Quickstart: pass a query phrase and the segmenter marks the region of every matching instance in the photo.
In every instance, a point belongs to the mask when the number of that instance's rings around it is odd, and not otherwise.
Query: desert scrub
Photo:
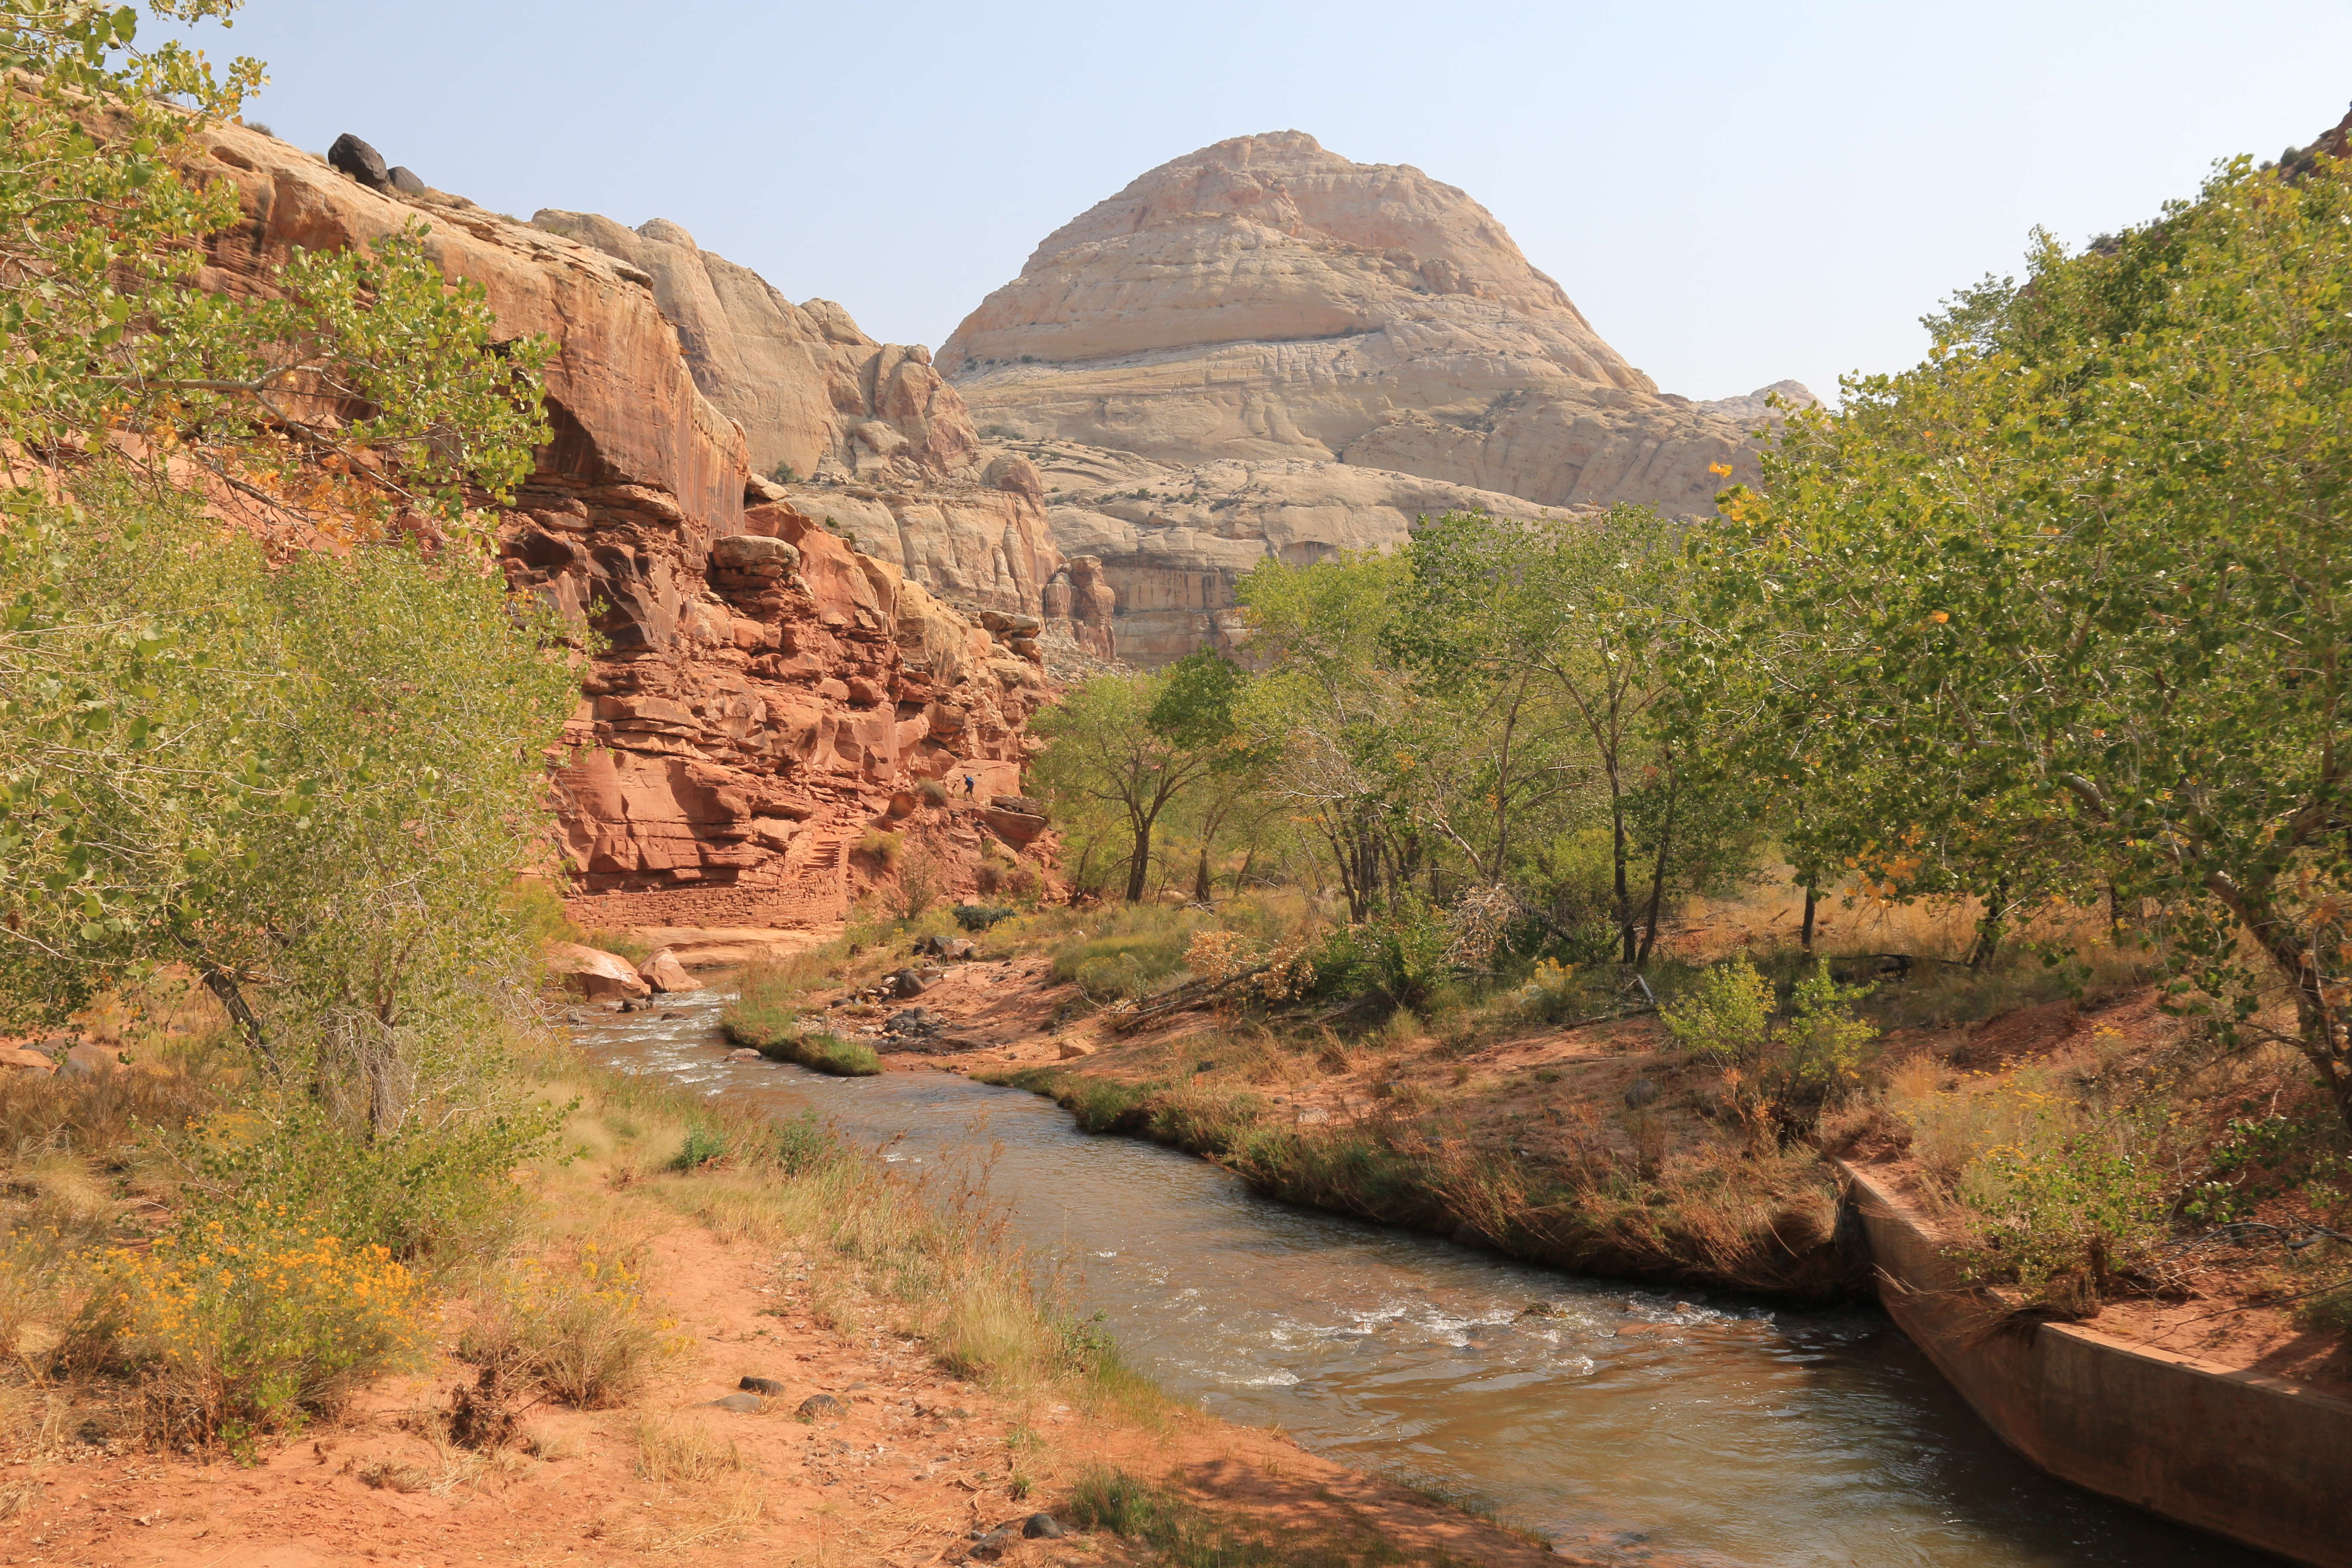
[[[1810,965],[1795,984],[1787,1018],[1776,1026],[1773,1020],[1774,988],[1744,952],[1701,973],[1683,996],[1660,1007],[1660,1017],[1674,1038],[1695,1056],[1721,1065],[1729,1102],[1757,1136],[1777,1136],[1782,1142],[1811,1135],[1825,1112],[1849,1100],[1862,1088],[1877,1029],[1853,1016],[1851,1005],[1867,994],[1867,987],[1840,985],[1822,964]]]
[[[2028,1304],[2064,1313],[2089,1312],[2116,1288],[2116,1276],[2141,1268],[2169,1233],[2170,1201],[2164,1170],[2162,1118],[2151,1110],[2104,1110],[2082,1104],[2046,1087],[2036,1075],[2001,1092],[2018,1099],[2015,1140],[1987,1150],[1964,1167],[1958,1195],[1971,1222],[1973,1240],[1960,1258],[1972,1281],[2011,1286]]]
[[[459,1342],[458,1354],[509,1389],[536,1386],[562,1402],[583,1409],[610,1408],[629,1402],[680,1343],[675,1324],[656,1312],[645,1295],[643,1248],[590,1237],[564,1244],[542,1255],[507,1260],[491,1273]]]
[[[350,1247],[333,1236],[302,1233],[236,1235],[215,1223],[159,1239],[144,1252],[117,1248],[94,1262],[90,1297],[73,1337],[100,1365],[134,1377],[157,1437],[178,1444],[247,1446],[257,1436],[296,1429],[311,1417],[331,1413],[366,1383],[413,1363],[428,1343],[434,1317],[423,1283],[380,1246]]]

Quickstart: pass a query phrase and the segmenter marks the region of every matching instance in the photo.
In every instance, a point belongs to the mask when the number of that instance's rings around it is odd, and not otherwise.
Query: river
[[[1050,1100],[931,1070],[833,1079],[786,1064],[728,1062],[716,1022],[726,994],[716,986],[653,1013],[587,1016],[575,1033],[597,1059],[787,1114],[811,1107],[912,1172],[985,1170],[1021,1240],[1056,1263],[1084,1310],[1103,1312],[1126,1357],[1170,1392],[1232,1422],[1280,1426],[1309,1447],[1365,1469],[1481,1500],[1506,1520],[1631,1567],[1654,1558],[1728,1568],[2252,1568],[2274,1562],[2047,1479],[1998,1443],[1889,1320],[1871,1310],[1810,1310],[1565,1274],[1423,1237],[1272,1202],[1209,1163],[1134,1139],[1085,1135]]]

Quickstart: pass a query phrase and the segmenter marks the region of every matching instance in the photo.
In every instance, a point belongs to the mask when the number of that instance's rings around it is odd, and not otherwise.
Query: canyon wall
[[[936,372],[926,348],[877,342],[835,302],[815,299],[796,306],[756,273],[698,247],[683,226],[658,217],[633,229],[599,215],[541,210],[532,227],[580,241],[646,277],[658,309],[674,326],[694,383],[710,403],[743,427],[750,467],[863,552],[898,567],[905,578],[970,614],[1046,616],[1048,640],[1071,655],[1109,657],[1109,627],[1045,613],[1046,589],[1072,581],[1046,520],[1035,472],[1018,459],[982,450],[963,400]]]
[[[496,526],[508,580],[601,635],[602,651],[582,659],[582,699],[554,761],[558,837],[578,919],[588,925],[794,926],[837,920],[861,889],[889,879],[884,855],[859,852],[878,829],[929,844],[950,885],[968,887],[985,840],[1012,854],[1035,837],[1034,818],[986,808],[990,796],[1018,795],[1026,720],[1048,692],[1034,620],[992,608],[975,625],[884,552],[856,549],[752,470],[747,427],[705,393],[647,268],[546,228],[518,224],[440,192],[374,191],[268,135],[230,125],[209,133],[209,155],[239,189],[244,222],[212,244],[207,282],[228,292],[259,290],[292,247],[362,247],[422,218],[432,255],[449,274],[481,285],[504,334],[546,333],[562,346],[545,378],[552,439]],[[944,458],[961,450],[953,391],[939,384],[921,411],[894,400],[925,377],[871,353],[881,400],[861,381],[858,407],[945,430],[925,451]],[[1047,576],[1010,601],[1033,606],[1069,575],[1047,541],[1024,563]],[[978,797],[965,809],[929,809],[914,790],[923,779],[946,779],[959,796]],[[770,388],[780,425],[821,405],[808,388]],[[803,370],[831,407],[837,389],[814,360]]]

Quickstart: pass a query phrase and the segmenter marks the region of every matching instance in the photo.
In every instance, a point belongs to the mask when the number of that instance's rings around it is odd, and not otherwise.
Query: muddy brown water
[[[840,1080],[783,1064],[728,1062],[716,1022],[726,994],[716,986],[657,1013],[583,1014],[575,1034],[599,1060],[785,1114],[811,1108],[912,1173],[965,1175],[980,1168],[1024,1242],[1057,1262],[1084,1311],[1101,1311],[1126,1357],[1173,1394],[1232,1421],[1283,1427],[1308,1447],[1382,1476],[1436,1487],[1603,1561],[1754,1568],[2245,1568],[2277,1563],[2049,1479],[2003,1447],[1886,1318],[1870,1310],[1806,1310],[1560,1273],[1423,1237],[1271,1202],[1211,1164],[1135,1139],[1086,1135],[1050,1100],[931,1070]]]

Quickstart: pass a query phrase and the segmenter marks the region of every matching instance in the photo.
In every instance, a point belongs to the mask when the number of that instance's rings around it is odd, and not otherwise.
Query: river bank
[[[800,1120],[782,1123],[559,1053],[532,1064],[543,1100],[567,1108],[558,1151],[514,1171],[512,1202],[533,1216],[512,1251],[452,1280],[423,1356],[291,1436],[176,1454],[123,1436],[118,1393],[89,1380],[9,1383],[0,1561],[151,1568],[343,1568],[381,1562],[735,1563],[754,1550],[791,1563],[1192,1561],[1191,1552],[1236,1563],[1526,1563],[1559,1558],[1491,1521],[1306,1452],[1277,1432],[1234,1427],[1168,1399],[1126,1367],[1098,1329],[1071,1313],[963,1188],[910,1179]]]
[[[2046,1479],[2004,1449],[1876,1309],[1790,1309],[1716,1292],[1655,1289],[1515,1263],[1490,1250],[1271,1201],[1219,1166],[1139,1139],[1090,1136],[1048,1100],[944,1070],[950,1059],[898,1054],[879,1076],[838,1079],[772,1061],[736,1059],[715,1025],[725,998],[707,994],[658,1011],[587,1016],[580,1034],[602,1061],[781,1117],[814,1110],[896,1168],[985,1183],[1016,1237],[1055,1270],[1076,1301],[1170,1397],[1243,1426],[1277,1426],[1328,1459],[1475,1502],[1611,1568],[1674,1561],[1783,1568],[1842,1560],[1920,1568],[2084,1568],[2123,1560],[2152,1568],[2236,1568],[2265,1561]]]

